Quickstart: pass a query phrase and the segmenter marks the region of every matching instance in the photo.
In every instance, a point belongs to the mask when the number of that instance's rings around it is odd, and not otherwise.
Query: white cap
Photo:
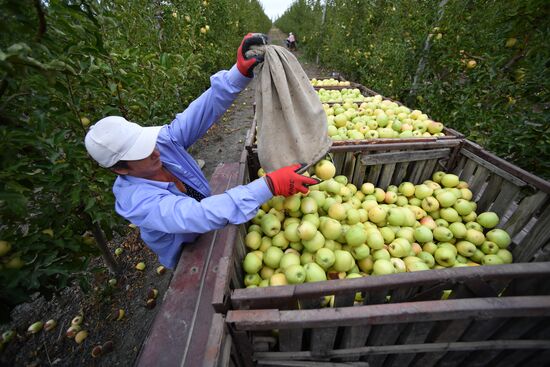
[[[148,127],[143,127],[135,123],[127,121],[125,118],[118,116],[109,116],[100,120],[90,128],[85,138],[85,145],[88,152],[102,167],[111,167],[121,160],[139,160],[148,157],[153,151],[156,145],[156,141],[159,133],[162,126]]]

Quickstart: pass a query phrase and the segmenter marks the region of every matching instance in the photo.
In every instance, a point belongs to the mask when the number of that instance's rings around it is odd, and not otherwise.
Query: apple
[[[312,253],[314,253],[318,250],[324,246],[325,240],[325,239],[321,232],[317,231],[316,231],[313,238],[309,240],[302,240],[303,245],[306,250]]]
[[[386,219],[388,224],[392,226],[400,226],[404,225],[405,221],[405,214],[401,207],[396,207],[394,208],[390,208],[387,215]]]
[[[450,191],[443,190],[436,194],[436,198],[440,204],[440,207],[445,208],[453,206],[456,202],[458,200],[456,196]]]
[[[418,222],[422,225],[432,230],[436,228],[437,226],[434,219],[430,216],[427,216],[423,218]]]
[[[322,218],[327,218],[321,222],[320,225],[320,230],[323,235],[326,238],[324,239],[335,240],[340,236],[342,229],[340,222],[332,218],[328,217],[324,217]]]
[[[365,258],[357,261],[357,264],[359,268],[362,272],[367,273],[367,274],[371,272],[373,267],[374,262],[372,256],[370,255]]]
[[[483,228],[479,223],[475,222],[466,222],[465,225],[467,229],[470,229],[475,230],[481,232],[483,232]]]
[[[474,229],[467,229],[466,233],[465,240],[470,242],[477,246],[481,246],[485,240],[485,236],[482,231],[481,231]]]
[[[352,248],[351,252],[353,257],[357,260],[361,260],[365,258],[370,255],[370,249],[366,244],[362,244],[358,246],[353,248]]]
[[[288,246],[290,242],[289,242],[285,236],[284,232],[278,232],[272,239],[272,246],[278,247],[284,250],[287,249]]]
[[[433,234],[431,229],[423,225],[416,228],[415,228],[414,232],[414,236],[415,240],[421,243],[424,243],[433,241]]]
[[[244,278],[244,283],[247,287],[251,285],[258,285],[262,279],[261,278],[258,273],[254,273],[256,274],[246,274]]]
[[[475,252],[477,248],[476,247],[473,243],[466,241],[459,241],[455,245],[459,254],[466,257],[471,257]]]
[[[281,223],[277,217],[273,214],[269,213],[262,216],[260,223],[262,230],[267,236],[272,237],[280,231],[281,227]]]
[[[372,207],[368,212],[368,217],[371,222],[376,223],[382,223],[386,221],[387,212],[380,206],[379,205]]]
[[[498,253],[499,249],[498,245],[496,243],[489,241],[484,241],[480,247],[480,248],[483,253],[488,255],[489,254],[494,255]]]
[[[284,274],[289,284],[300,284],[305,282],[306,278],[306,272],[304,268],[304,267],[299,264],[294,264],[289,266],[284,269]]]
[[[449,188],[456,187],[459,183],[460,180],[458,176],[453,174],[445,173],[447,174],[443,175],[440,182],[443,187]]]
[[[258,272],[261,268],[262,266],[262,261],[259,257],[252,253],[248,253],[245,257],[243,261],[243,268],[247,274],[254,274]]]
[[[454,265],[456,260],[456,255],[450,248],[446,247],[437,247],[439,248],[435,250],[434,257],[437,263],[442,266],[446,267],[450,267]]]
[[[335,255],[333,251],[325,247],[318,250],[315,255],[315,262],[319,265],[325,270],[327,270],[334,264],[335,260]]]
[[[488,240],[493,242],[497,244],[499,248],[504,249],[506,249],[511,243],[511,239],[508,233],[505,231],[501,229],[492,229],[491,231],[487,232],[486,236]]]
[[[367,240],[367,232],[362,225],[353,225],[355,226],[351,226],[349,230],[345,233],[345,240],[347,244],[351,247],[355,247],[365,243]]]
[[[355,261],[353,257],[350,252],[341,250],[336,250],[334,253],[335,257],[335,261],[333,267],[336,271],[341,272],[346,272],[350,270],[355,265]]]
[[[398,191],[406,197],[410,197],[414,196],[415,191],[415,187],[413,183],[409,182],[404,182],[400,184],[398,188]]]
[[[409,272],[420,271],[429,270],[430,268],[428,264],[426,262],[422,261],[413,261],[408,264],[407,269]]]
[[[385,244],[385,240],[382,234],[379,230],[376,229],[367,231],[366,243],[367,243],[369,247],[373,250],[379,250],[383,248]],[[392,233],[392,237],[393,235],[393,231]],[[392,240],[393,242],[393,237]]]
[[[441,241],[442,242],[451,240],[453,238],[453,234],[449,228],[441,226],[437,226],[433,231],[433,236],[437,241]]]
[[[265,266],[263,266],[260,271],[259,273],[262,279],[267,280],[275,273],[275,270],[269,267]]]
[[[382,275],[391,274],[395,273],[395,268],[391,261],[388,259],[379,259],[374,262],[373,267],[372,274],[375,275]]]
[[[263,259],[264,264],[269,267],[274,269],[278,269],[281,259],[284,255],[283,250],[277,247],[271,246],[265,252]]]
[[[499,222],[499,218],[497,214],[493,212],[485,212],[478,215],[476,220],[479,224],[485,228],[490,229],[495,227]]]
[[[415,256],[418,257],[418,258],[428,265],[429,268],[432,268],[435,264],[435,260],[434,256],[430,253],[425,251],[422,251]]]
[[[420,184],[415,186],[415,192],[414,194],[416,198],[421,200],[432,195],[433,193],[433,189],[432,189],[428,186],[424,184]]]
[[[478,263],[481,263],[482,260],[485,255],[480,249],[476,249],[475,253],[472,255],[470,257],[471,260]]]
[[[347,214],[346,213],[346,209],[344,205],[340,203],[337,202],[333,204],[328,208],[328,216],[336,220],[340,221],[345,219]]]
[[[467,231],[467,229],[463,222],[454,222],[450,224],[448,228],[450,229],[453,234],[453,237],[458,239],[463,238],[465,238]]]
[[[298,228],[300,224],[299,222],[294,222],[287,225],[283,232],[286,239],[290,242],[299,242],[301,239],[298,230]]]
[[[391,258],[390,261],[392,264],[394,268],[394,273],[402,273],[407,271],[406,265],[404,261],[402,259],[398,258]]]
[[[474,209],[474,206],[472,202],[467,200],[463,198],[460,198],[456,200],[457,201],[453,204],[453,208],[457,211],[458,214],[462,216],[466,216],[470,214]]]
[[[481,260],[482,265],[497,265],[504,264],[504,262],[502,258],[495,254],[488,254],[483,257],[482,262]]]
[[[426,212],[432,212],[438,210],[440,207],[439,201],[434,197],[432,196],[425,197],[427,198],[422,199],[421,206]]]
[[[288,282],[284,273],[275,273],[269,280],[269,285],[272,286],[279,286],[288,285]]]
[[[373,194],[375,189],[375,186],[371,183],[366,182],[361,185],[360,191],[364,194],[366,195]]]
[[[283,270],[292,265],[300,264],[300,256],[294,253],[290,252],[288,253],[284,253],[280,260],[279,264],[279,268],[283,269]]]
[[[301,240],[310,240],[314,238],[316,234],[317,230],[316,226],[311,222],[309,221],[302,221],[298,227],[297,226],[297,231],[299,236]]]
[[[511,264],[513,260],[513,256],[511,252],[505,249],[499,249],[496,255],[500,257],[502,260],[504,264]]]
[[[432,176],[432,180],[436,182],[436,183],[440,183],[442,178],[446,173],[447,172],[439,171],[435,171]]]
[[[412,248],[410,242],[407,240],[403,238],[396,238],[388,247],[388,251],[390,252],[391,256],[400,258],[408,256],[410,253]]]
[[[305,251],[303,251],[300,257],[300,261],[301,265],[304,265],[310,263],[315,262],[315,255],[312,253]]]
[[[245,245],[249,248],[253,250],[258,250],[261,244],[262,235],[255,231],[253,231],[246,234],[245,239]]]

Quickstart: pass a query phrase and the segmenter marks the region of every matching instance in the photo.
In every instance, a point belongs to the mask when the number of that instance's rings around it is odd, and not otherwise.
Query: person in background
[[[296,39],[292,32],[290,32],[288,38],[287,37],[288,45],[289,50],[294,51],[296,50]]]
[[[246,185],[237,186],[219,195],[211,195],[210,187],[203,173],[187,149],[209,129],[231,105],[238,95],[252,80],[254,67],[263,61],[263,56],[246,57],[245,53],[254,45],[267,44],[267,35],[249,32],[244,38],[237,51],[237,63],[228,71],[221,71],[211,76],[211,86],[182,112],[177,114],[171,123],[163,126],[143,127],[120,116],[108,116],[96,122],[89,130],[85,138],[85,146],[90,156],[100,165],[118,175],[113,186],[116,212],[129,221],[139,227],[142,239],[157,255],[161,264],[169,268],[176,268],[183,245],[195,241],[199,234],[218,229],[230,224],[241,224],[253,218],[261,205],[276,195],[290,196],[298,192],[308,193],[308,185],[317,184],[317,180],[296,173],[301,164],[280,168]]]

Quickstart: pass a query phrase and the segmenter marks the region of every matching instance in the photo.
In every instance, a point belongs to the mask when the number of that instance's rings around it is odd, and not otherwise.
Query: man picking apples
[[[238,186],[218,195],[212,195],[205,176],[187,149],[209,129],[229,107],[241,91],[246,87],[253,77],[253,68],[264,60],[262,56],[246,57],[245,53],[254,45],[267,44],[267,35],[249,32],[244,38],[237,52],[237,63],[228,71],[220,71],[211,77],[211,87],[193,102],[169,124],[163,126],[143,127],[118,116],[109,116],[100,120],[91,127],[86,136],[85,143],[88,153],[101,166],[109,169],[118,176],[113,188],[116,201],[115,208],[117,213],[139,227],[142,239],[157,255],[164,266],[171,268],[176,266],[183,245],[194,241],[199,234],[221,228],[228,224],[238,224],[246,222],[254,217],[259,207],[274,195],[290,196],[298,192],[307,193],[307,185],[316,184],[317,180],[297,174],[300,165],[284,167],[246,185]]]

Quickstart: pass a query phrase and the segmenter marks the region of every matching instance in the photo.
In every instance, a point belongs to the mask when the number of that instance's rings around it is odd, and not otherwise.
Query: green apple
[[[301,201],[300,207],[300,211],[304,214],[308,214],[317,213],[318,207],[317,201],[311,197],[304,197]]]
[[[279,286],[288,285],[288,282],[284,273],[275,273],[269,280],[269,285],[272,286]]]
[[[410,254],[412,247],[411,248],[411,243],[407,240],[403,238],[396,238],[393,242],[389,244],[388,249],[389,253],[394,257],[402,258],[407,256]]]
[[[284,232],[278,232],[272,239],[272,246],[275,246],[280,248],[284,250],[288,247],[289,243],[289,242],[285,236]]]
[[[398,191],[406,197],[411,197],[414,195],[415,191],[415,187],[413,183],[409,182],[403,182],[399,185],[398,190]]]
[[[456,247],[459,254],[466,257],[470,257],[474,254],[477,249],[477,248],[473,243],[466,241],[460,241],[456,243]]]
[[[351,247],[355,247],[365,243],[367,240],[367,232],[362,225],[355,225],[350,227],[348,231],[345,234],[345,239],[347,244]]]
[[[414,261],[416,262],[412,262],[407,266],[407,270],[410,272],[419,271],[429,270],[430,268],[428,264],[423,261]]]
[[[247,232],[248,233],[252,232],[254,231],[259,233],[259,234],[263,235],[263,233],[260,226],[256,224],[252,224],[248,227]]]
[[[382,236],[384,241],[384,243],[388,244],[392,242],[395,238],[395,233],[391,228],[386,226],[387,227],[383,227],[379,228],[379,232]],[[370,247],[374,249],[372,246]]]
[[[341,221],[345,219],[346,219],[346,209],[344,205],[340,203],[334,203],[329,207],[327,212],[329,216],[330,217],[336,220]]]
[[[337,250],[334,252],[335,256],[335,261],[333,265],[333,267],[336,271],[341,272],[346,272],[350,270],[355,265],[355,261],[353,257],[350,252],[341,250]]]
[[[404,225],[405,221],[405,214],[401,207],[395,207],[389,209],[386,219],[388,224],[392,226],[400,226]]]
[[[327,180],[333,178],[336,172],[336,168],[332,162],[323,159],[317,163],[314,167],[315,175],[322,180]],[[336,126],[341,127],[343,123],[347,122],[347,118],[344,116],[345,121],[341,121],[342,118],[337,117],[341,115],[337,115],[335,118],[335,122]],[[338,124],[336,119],[338,118]]]
[[[407,271],[405,262],[402,259],[398,258],[391,258],[390,261],[394,267],[395,273],[402,273]]]
[[[253,223],[259,225],[261,225],[261,219],[266,213],[267,212],[262,209],[259,209],[255,216],[252,220]]]
[[[366,241],[369,247],[373,250],[379,250],[383,248],[384,248],[385,242],[384,238],[381,232],[382,231],[380,231],[376,229],[372,229],[372,230],[367,231],[367,236]],[[393,238],[392,236],[392,242],[393,240],[394,236]],[[392,231],[392,235],[393,237],[393,233]],[[383,227],[386,228],[388,227]]]
[[[475,230],[479,232],[483,232],[483,228],[479,223],[475,222],[466,222],[465,225],[467,229]]]
[[[322,217],[326,219],[321,221],[320,226],[320,230],[323,235],[326,239],[334,240],[336,239],[341,235],[342,227],[339,221],[329,217]]]
[[[269,213],[262,216],[260,224],[262,230],[267,236],[272,237],[276,234],[281,230],[281,224],[280,220],[274,215]]]
[[[256,274],[246,274],[244,278],[244,282],[245,286],[256,285],[258,285],[261,281],[262,280],[258,273],[254,273]]]
[[[335,255],[333,251],[327,248],[323,247],[316,252],[315,257],[315,262],[321,266],[324,270],[327,270],[334,264],[335,260]]]
[[[316,263],[315,262],[311,262],[304,265],[304,268],[306,272],[306,282],[312,282],[323,281],[327,280],[326,272]]]
[[[322,208],[324,204],[327,197],[324,191],[312,191],[310,185],[310,191],[308,195],[310,197],[314,199],[317,203],[318,208]]]
[[[441,178],[441,182],[440,182],[443,187],[449,188],[456,187],[459,183],[460,180],[458,176],[453,174],[446,174]]]
[[[459,238],[463,238],[466,236],[467,230],[466,226],[461,222],[455,222],[450,224],[448,228],[450,229],[453,234],[454,238],[461,239]]]
[[[459,215],[455,209],[451,207],[446,207],[448,208],[442,208],[440,211],[440,217],[444,219],[450,223],[457,222],[461,222],[462,220],[461,216]]]
[[[361,260],[365,258],[370,255],[370,248],[364,243],[360,245],[352,248],[351,252],[353,257],[357,260]]]
[[[433,241],[433,234],[431,229],[425,226],[420,226],[414,229],[414,239],[420,243],[424,243]]]
[[[304,265],[310,263],[315,262],[315,254],[305,251],[303,251],[300,257],[300,261],[301,265]]]
[[[476,250],[473,255],[470,256],[470,259],[475,262],[477,263],[481,263],[483,258],[485,255],[480,249],[476,249]]]
[[[484,256],[481,263],[483,264],[481,265],[497,265],[504,264],[504,262],[502,258],[495,254],[488,254]]]
[[[380,206],[379,205],[372,207],[368,212],[368,217],[371,222],[376,223],[382,223],[386,221],[387,212]]]
[[[388,260],[392,257],[391,256],[388,250],[384,248],[379,250],[375,250],[372,252],[373,260],[375,261],[380,259],[384,259]]]
[[[275,269],[277,269],[284,254],[282,249],[278,247],[272,246],[265,251],[265,253],[263,259],[264,264],[269,267]]]
[[[288,224],[285,228],[283,233],[284,233],[285,238],[290,242],[299,242],[301,239],[298,232],[299,222],[295,222]]]
[[[301,240],[310,240],[314,238],[316,234],[317,230],[317,227],[310,221],[305,221],[303,220],[300,224],[297,229],[298,234]]]
[[[294,253],[284,253],[280,260],[279,264],[279,268],[283,269],[283,270],[292,265],[300,264],[300,256]]]
[[[275,273],[275,270],[269,267],[265,266],[263,266],[260,271],[259,273],[262,279],[267,280]]]
[[[493,242],[497,244],[499,248],[505,249],[506,248],[511,244],[511,239],[509,234],[505,231],[501,229],[492,229],[491,231],[487,232],[486,236],[488,240]]]
[[[429,196],[422,199],[421,206],[426,212],[432,212],[438,210],[440,207],[439,201],[434,197],[433,196]]]
[[[499,249],[496,255],[500,257],[502,260],[504,264],[511,264],[513,260],[513,256],[511,252],[506,249]]]
[[[497,214],[493,212],[485,212],[478,215],[476,221],[482,226],[489,229],[494,228],[499,222],[499,218]]]
[[[481,246],[485,240],[485,236],[482,231],[481,231],[474,229],[467,229],[466,233],[465,240],[470,242],[477,246]]]
[[[249,248],[253,250],[255,250],[259,249],[261,244],[262,236],[261,234],[255,231],[250,231],[245,237],[245,245]]]
[[[428,265],[429,268],[432,268],[435,264],[435,260],[434,256],[430,253],[425,251],[422,251],[415,256],[418,257],[418,258]]]
[[[283,208],[288,211],[297,211],[300,209],[301,201],[301,196],[298,194],[296,194],[285,198],[283,204]],[[321,191],[316,191],[319,192]]]
[[[366,182],[362,184],[360,189],[362,193],[364,193],[365,195],[374,194],[375,186],[371,183]]]
[[[489,241],[484,241],[481,246],[480,248],[483,253],[487,255],[489,254],[494,255],[498,253],[499,249],[498,245],[496,243]]]
[[[446,267],[450,267],[454,265],[456,260],[456,255],[450,248],[446,247],[438,247],[434,253],[434,257],[437,263],[442,266]]]
[[[424,244],[423,243],[422,250],[425,252],[427,252],[433,255],[435,251],[438,247],[434,242],[428,242]]]
[[[379,259],[374,262],[373,267],[372,274],[375,275],[380,275],[393,274],[395,273],[395,269],[393,264],[392,263],[389,259]]]
[[[374,261],[372,255],[370,255],[365,258],[357,261],[357,265],[362,272],[367,273],[367,274],[371,272],[373,267]]]
[[[445,208],[450,207],[454,205],[458,199],[457,198],[451,191],[443,190],[436,194],[436,198],[440,204],[440,207]]]
[[[427,197],[431,196],[433,193],[433,189],[432,189],[428,186],[424,184],[420,184],[415,186],[415,192],[414,194],[417,199],[422,200]]]
[[[453,234],[450,229],[447,228],[442,226],[437,226],[433,231],[433,237],[438,241],[448,241],[452,239],[453,238]]]
[[[300,284],[305,282],[306,278],[306,272],[304,268],[304,267],[299,264],[294,264],[289,266],[284,269],[284,274],[289,284]]]
[[[302,244],[306,250],[312,253],[314,253],[318,250],[323,247],[325,243],[325,239],[321,232],[317,231],[316,231],[313,238],[309,240],[302,240]]]
[[[248,274],[254,274],[258,272],[261,268],[262,266],[262,260],[256,255],[252,253],[248,253],[245,257],[243,261],[243,267],[244,271]]]
[[[436,182],[436,183],[440,183],[443,177],[446,173],[442,171],[436,171],[432,176],[432,180]]]

